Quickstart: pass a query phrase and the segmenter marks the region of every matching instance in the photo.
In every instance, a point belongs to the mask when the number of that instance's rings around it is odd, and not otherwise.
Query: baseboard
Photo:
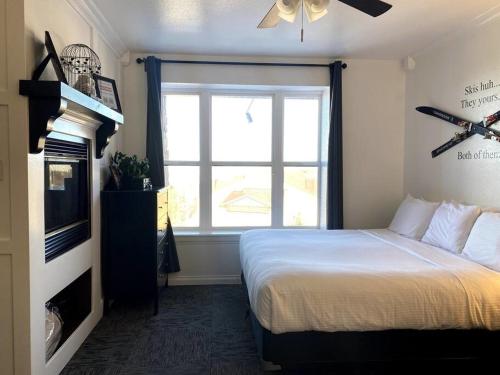
[[[174,286],[189,285],[210,285],[233,284],[241,284],[240,275],[201,275],[199,276],[169,276],[168,284]]]

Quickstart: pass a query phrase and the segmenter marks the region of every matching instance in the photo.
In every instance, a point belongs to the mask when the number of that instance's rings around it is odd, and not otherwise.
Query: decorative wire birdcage
[[[93,74],[101,74],[101,64],[98,56],[91,48],[83,44],[72,44],[67,46],[62,50],[60,58],[68,83],[74,88],[89,96],[95,96],[95,85],[93,77]]]

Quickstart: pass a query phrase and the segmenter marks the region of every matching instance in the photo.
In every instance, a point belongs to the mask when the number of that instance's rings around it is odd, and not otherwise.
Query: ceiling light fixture
[[[329,0],[277,0],[276,2],[277,16],[281,19],[288,22],[293,23],[297,16],[300,7],[301,12],[301,42],[303,42],[303,35],[304,13],[305,13],[309,22],[314,22],[318,20],[328,13],[327,7],[329,4]],[[262,28],[260,24],[258,28]]]
[[[327,8],[330,2],[329,0],[277,0],[259,24],[257,28],[271,28],[276,27],[281,20],[293,23],[295,21],[300,6],[302,13],[301,41],[303,41],[303,30],[304,12],[309,22],[314,22],[325,16],[328,12]],[[377,17],[388,11],[393,6],[380,0],[337,0],[373,17]]]
[[[318,20],[322,17],[328,13],[327,8],[329,4],[329,0],[276,0],[276,6],[278,10],[278,16],[285,21],[293,23],[295,21],[299,8],[302,7],[302,11],[305,11],[307,17],[310,23]]]

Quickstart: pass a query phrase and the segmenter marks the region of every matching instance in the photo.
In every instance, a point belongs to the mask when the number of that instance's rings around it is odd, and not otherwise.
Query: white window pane
[[[165,161],[198,161],[200,157],[199,147],[199,120],[199,95],[168,94],[164,96],[165,116],[165,138],[166,148]]]
[[[199,213],[200,207],[199,200],[199,167],[195,166],[169,166],[165,168],[166,180],[169,186],[168,197],[169,201],[168,207],[168,211],[173,227],[199,227]]]
[[[319,117],[319,100],[315,98],[285,98],[284,105],[284,161],[290,162],[295,161],[317,161],[318,157],[318,139]]]
[[[246,97],[224,96],[212,96],[212,160],[217,161],[271,161],[272,124],[272,97]]]
[[[271,167],[212,167],[212,225],[215,227],[237,227],[260,226],[271,226]]]
[[[317,194],[318,188],[318,168],[314,167],[284,167],[284,213],[283,218],[285,226],[316,226],[318,214],[318,198]]]

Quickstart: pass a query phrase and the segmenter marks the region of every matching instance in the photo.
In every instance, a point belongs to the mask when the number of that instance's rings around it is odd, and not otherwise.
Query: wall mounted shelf
[[[109,143],[110,139],[124,122],[124,118],[122,114],[106,106],[98,101],[59,81],[44,81],[20,80],[19,92],[21,95],[29,97],[29,137],[30,153],[38,153],[44,150],[46,137],[54,128],[54,122],[59,118],[69,113],[82,116],[96,120],[99,124],[96,130],[96,158],[100,159],[104,154],[104,150]]]

